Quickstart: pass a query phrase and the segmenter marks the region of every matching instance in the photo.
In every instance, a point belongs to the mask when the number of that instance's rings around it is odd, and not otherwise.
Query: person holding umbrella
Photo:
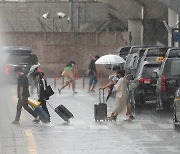
[[[114,89],[116,93],[115,103],[113,109],[113,111],[110,117],[108,117],[108,120],[112,121],[113,120],[117,121],[116,120],[117,116],[120,114],[124,114],[130,117],[129,118],[128,120],[134,120],[134,116],[133,116],[131,111],[128,105],[129,92],[128,89],[125,76],[125,71],[123,70],[118,70],[116,74],[117,74],[117,77],[118,75],[120,79],[119,80],[117,83],[113,83],[116,85],[114,85]]]
[[[114,73],[113,74],[109,76],[110,81],[104,86],[100,88],[102,89],[105,90],[103,89],[109,88],[109,93],[107,97],[106,102],[107,102],[109,98],[112,94],[113,89],[115,81],[117,82],[119,79],[120,78],[116,75],[116,71],[120,70],[120,67],[116,65],[113,67],[113,71]]]
[[[38,63],[32,66],[31,67],[28,74],[27,75],[30,86],[30,93],[34,93],[35,86],[36,84],[34,80],[33,79],[35,73],[39,72],[38,68],[40,67],[40,63]]]

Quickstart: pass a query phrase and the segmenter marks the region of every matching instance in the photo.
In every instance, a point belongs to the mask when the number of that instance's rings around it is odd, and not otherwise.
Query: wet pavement
[[[144,110],[141,114],[137,114],[135,120],[131,122],[127,122],[123,121],[128,117],[123,116],[119,116],[116,122],[104,122],[96,123],[94,119],[94,104],[98,102],[98,93],[87,93],[87,83],[85,89],[82,88],[82,80],[77,81],[77,88],[78,94],[73,95],[71,90],[67,88],[59,95],[56,88],[56,94],[48,101],[52,106],[56,107],[60,104],[65,105],[73,113],[75,118],[70,120],[70,123],[66,123],[48,106],[51,116],[51,124],[36,124],[32,122],[33,118],[23,110],[21,118],[20,125],[12,125],[10,122],[14,120],[16,104],[16,86],[10,86],[0,89],[0,98],[1,102],[0,113],[0,154],[24,154],[28,153],[33,154],[51,154],[49,153],[58,154],[176,154],[180,153],[180,133],[174,132],[172,122],[172,115],[168,113],[159,116],[154,109]],[[113,98],[108,103],[108,113],[110,114],[113,104]],[[48,80],[53,86],[53,79]],[[61,85],[60,80],[56,85]],[[36,98],[35,93],[31,98]]]

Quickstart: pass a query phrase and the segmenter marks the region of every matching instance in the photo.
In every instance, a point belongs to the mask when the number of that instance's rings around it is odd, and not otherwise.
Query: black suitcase
[[[63,105],[59,105],[59,106],[55,108],[55,111],[64,121],[69,122],[69,119],[74,117],[72,113],[64,106]]]
[[[103,120],[106,121],[107,119],[107,104],[105,103],[104,90],[103,89],[99,89],[99,102],[100,100],[99,104],[95,104],[94,107],[94,117],[96,122],[99,121]],[[103,92],[103,103],[101,100],[101,92]]]
[[[71,118],[74,118],[73,114],[63,105],[60,105],[54,109],[49,103],[47,104],[61,117],[64,121],[69,122],[70,117]]]

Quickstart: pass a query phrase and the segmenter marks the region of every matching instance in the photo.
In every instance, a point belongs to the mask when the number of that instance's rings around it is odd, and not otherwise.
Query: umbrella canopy
[[[125,63],[125,60],[121,57],[117,55],[108,54],[110,55],[106,55],[99,58],[95,63],[96,64],[116,64]]]

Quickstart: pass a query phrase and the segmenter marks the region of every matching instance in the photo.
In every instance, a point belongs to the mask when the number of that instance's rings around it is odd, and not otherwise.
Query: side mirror
[[[126,77],[127,80],[134,80],[134,75],[132,74],[128,75]]]
[[[157,72],[153,72],[151,75],[151,76],[153,79],[157,79],[158,77],[158,73]]]

